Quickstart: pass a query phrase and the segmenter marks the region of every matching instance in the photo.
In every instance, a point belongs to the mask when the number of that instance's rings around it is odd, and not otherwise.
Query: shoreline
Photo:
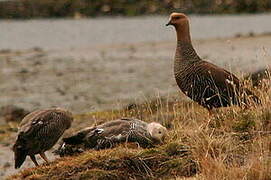
[[[167,96],[178,91],[173,74],[173,59],[175,51],[175,41],[166,41],[158,43],[133,43],[92,46],[88,48],[66,49],[48,51],[41,49],[34,49],[23,51],[14,51],[0,53],[2,71],[0,71],[0,80],[1,84],[0,89],[3,93],[0,95],[1,101],[1,105],[15,104],[30,110],[55,106],[62,106],[78,113],[108,109],[117,105],[121,108],[133,101],[141,100],[147,97],[152,97],[159,93],[162,96]],[[235,73],[240,78],[250,72],[254,72],[261,68],[266,67],[270,61],[271,35],[255,36],[250,37],[218,38],[207,40],[197,40],[193,41],[195,49],[202,58],[221,66]],[[9,81],[5,81],[8,77]]]

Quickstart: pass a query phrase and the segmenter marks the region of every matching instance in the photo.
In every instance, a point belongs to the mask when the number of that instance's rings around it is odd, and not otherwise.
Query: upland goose
[[[165,136],[168,130],[160,124],[155,122],[149,123],[136,119],[131,118],[123,118],[121,119],[113,120],[97,126],[86,128],[71,136],[63,139],[63,144],[56,153],[61,156],[74,154],[72,153],[78,150],[68,145],[78,145],[78,147],[83,145],[83,149],[94,149],[96,150],[110,148],[114,147],[117,144],[128,142],[134,142],[138,143],[142,147],[151,147],[156,144],[162,143]]]
[[[22,121],[19,128],[17,139],[13,147],[14,154],[15,158],[15,168],[19,168],[25,160],[28,154],[36,166],[39,166],[35,158],[35,154],[39,154],[48,164],[48,160],[45,154],[45,150],[46,151],[53,147],[58,140],[62,135],[66,129],[70,127],[73,120],[72,114],[68,111],[60,108],[51,108],[53,109],[48,109],[35,111],[27,115]]]
[[[181,13],[171,13],[169,21],[166,25],[173,25],[175,28],[177,36],[177,45],[174,64],[174,73],[177,84],[181,91],[185,94],[190,98],[209,110],[209,114],[213,108],[226,107],[226,106],[235,105],[248,104],[248,98],[250,98],[254,101],[258,103],[260,102],[259,98],[246,88],[243,88],[239,81],[239,79],[233,74],[224,69],[217,66],[209,62],[202,60],[198,55],[192,46],[189,27],[189,19],[185,14]]]

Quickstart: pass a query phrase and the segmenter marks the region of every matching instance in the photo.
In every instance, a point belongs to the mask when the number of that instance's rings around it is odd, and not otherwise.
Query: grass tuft
[[[190,177],[192,179],[202,179],[206,180],[211,179],[217,180],[222,179],[251,179],[267,180],[271,179],[271,115],[269,99],[269,94],[265,91],[258,95],[263,97],[262,104],[248,109],[244,109],[237,107],[222,108],[217,111],[214,116],[209,116],[206,110],[192,102],[183,102],[179,100],[170,100],[163,98],[158,98],[152,101],[147,101],[142,104],[133,104],[119,110],[81,114],[75,116],[75,123],[74,131],[87,126],[98,124],[114,119],[125,117],[133,117],[141,119],[147,122],[157,121],[168,127],[169,131],[164,144],[150,149],[144,149],[140,148],[135,144],[124,144],[111,149],[97,151],[91,150],[72,156],[60,158],[48,165],[23,170],[17,174],[9,177],[8,179],[166,179]]]

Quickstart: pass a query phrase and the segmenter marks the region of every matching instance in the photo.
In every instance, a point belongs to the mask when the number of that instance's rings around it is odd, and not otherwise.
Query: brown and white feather
[[[181,91],[193,100],[206,108],[210,109],[215,108],[228,106],[233,105],[238,105],[245,104],[248,102],[245,96],[253,96],[252,99],[258,103],[259,101],[258,97],[254,95],[251,91],[242,87],[240,83],[238,78],[233,74],[224,69],[217,66],[209,62],[202,60],[198,55],[192,45],[191,40],[189,28],[189,21],[186,15],[179,13],[172,13],[170,17],[170,22],[166,25],[172,25],[175,27],[177,35],[177,44],[175,56],[174,61],[174,73],[177,84]]]
[[[13,150],[15,154],[15,163],[18,168],[21,164],[16,163],[16,159],[20,159],[19,154],[30,155],[34,155],[39,153],[43,153],[51,148],[58,140],[62,135],[66,129],[70,127],[73,120],[72,114],[68,111],[60,108],[54,108],[50,109],[42,110],[35,111],[27,115],[22,121],[19,128],[18,135],[17,139],[13,147]],[[19,151],[24,151],[22,152]]]

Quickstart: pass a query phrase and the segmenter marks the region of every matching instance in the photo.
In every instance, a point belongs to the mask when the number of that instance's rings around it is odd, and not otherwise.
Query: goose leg
[[[49,161],[44,152],[40,153],[40,156],[47,162],[45,163],[49,163]]]
[[[31,160],[34,162],[35,166],[39,166],[39,165],[36,160],[35,155],[30,155]]]

